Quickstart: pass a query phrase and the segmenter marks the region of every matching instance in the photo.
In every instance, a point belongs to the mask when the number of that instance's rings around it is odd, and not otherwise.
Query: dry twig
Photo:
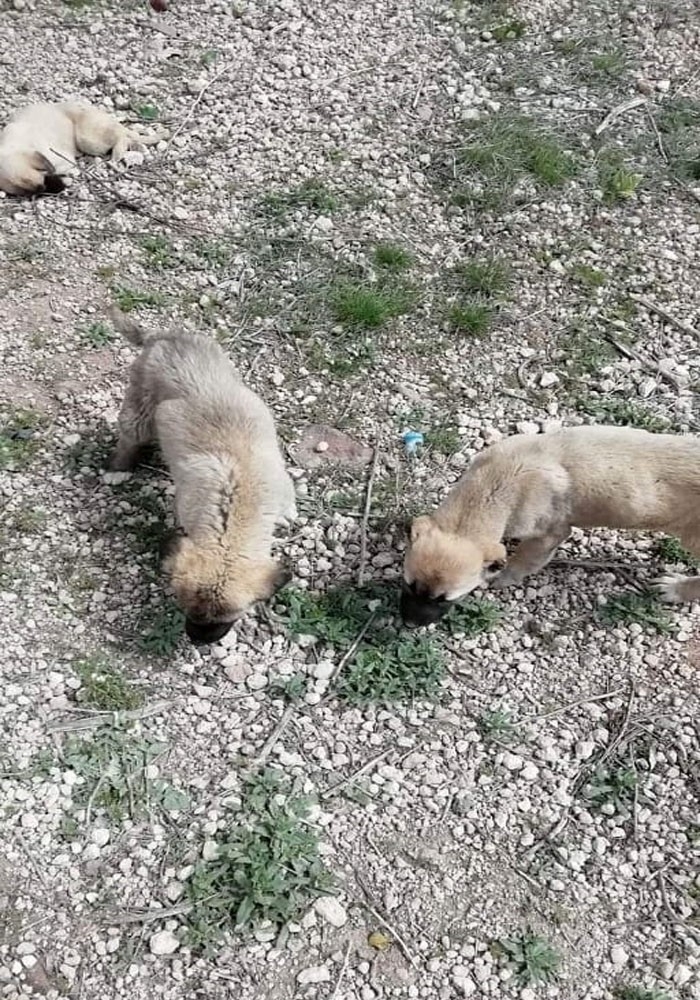
[[[357,577],[357,584],[359,588],[363,585],[367,558],[367,538],[368,522],[371,508],[373,488],[377,472],[380,454],[378,439],[375,445],[373,461],[368,480],[365,501],[363,516],[361,524],[360,559]]]
[[[404,938],[398,930],[382,914],[373,903],[373,897],[367,885],[362,877],[355,871],[356,877],[365,895],[366,899],[362,901],[362,905],[367,909],[369,913],[387,929],[394,939],[407,960],[413,968],[418,969],[418,961]]]
[[[389,747],[369,760],[351,775],[349,777],[342,779],[330,788],[321,793],[320,798],[324,801],[338,793],[341,789],[353,783],[356,778],[370,770],[376,764],[385,758],[392,752],[393,748]]]
[[[277,724],[263,746],[259,754],[252,763],[250,767],[259,767],[265,763],[276,743],[289,723],[295,710],[294,704],[289,704],[285,710]]]
[[[689,324],[676,318],[663,307],[649,299],[632,293],[631,298],[649,311],[655,313],[671,325],[675,327],[679,330],[696,338],[700,339],[700,333],[693,327]]]
[[[168,141],[168,148],[171,146],[174,140],[183,130],[193,116],[196,109],[201,102],[205,93],[228,71],[229,67],[226,66],[207,82],[200,90],[185,117],[180,124],[175,130]]]
[[[79,731],[97,728],[104,724],[110,724],[117,725],[124,722],[136,721],[144,718],[162,713],[176,704],[177,700],[160,700],[147,705],[140,709],[112,712],[100,712],[75,720],[67,720],[54,723],[49,726],[49,731],[53,733]]]
[[[331,1000],[336,1000],[348,967],[351,948],[351,941],[348,939],[345,952],[342,966],[331,997]]]
[[[636,96],[621,103],[612,109],[604,118],[596,128],[594,133],[597,137],[605,130],[618,118],[629,111],[647,103],[646,97]]]

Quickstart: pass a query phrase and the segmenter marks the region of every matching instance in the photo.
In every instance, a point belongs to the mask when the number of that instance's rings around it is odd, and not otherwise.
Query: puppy
[[[0,135],[0,189],[11,195],[29,195],[43,193],[58,193],[66,187],[63,177],[75,169],[78,154],[103,155],[111,151],[113,162],[121,159],[128,150],[140,144],[149,144],[159,141],[160,136],[143,136],[129,130],[107,112],[89,105],[68,102],[56,104],[40,103],[30,105],[16,111]]]
[[[627,427],[584,426],[541,435],[515,435],[487,449],[475,458],[466,473],[433,514],[419,517],[411,524],[404,565],[401,610],[404,623],[410,627],[430,624],[441,617],[452,603],[486,582],[498,588],[516,584],[546,565],[574,526],[662,531],[676,536],[693,555],[700,557],[700,437],[655,434]],[[700,579],[677,575],[660,578],[655,584],[663,600],[680,602],[700,600]],[[520,540],[507,565],[503,538]]]
[[[196,645],[220,640],[255,601],[265,600],[288,581],[289,575],[270,556],[275,525],[296,518],[295,492],[279,447],[272,415],[262,399],[245,386],[219,345],[205,335],[147,333],[114,308],[111,313],[114,324],[133,345],[144,347],[131,369],[130,382],[119,417],[119,439],[109,467],[115,472],[131,470],[143,447],[156,439],[175,483],[175,507],[179,533],[170,542],[163,563],[176,599],[186,615],[186,633]]]

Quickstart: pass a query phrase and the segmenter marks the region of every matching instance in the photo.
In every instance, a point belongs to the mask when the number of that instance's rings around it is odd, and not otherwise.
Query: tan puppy
[[[275,525],[296,517],[294,486],[285,468],[271,412],[261,398],[245,386],[219,345],[206,336],[187,334],[148,334],[115,309],[111,314],[116,327],[134,344],[145,348],[132,366],[129,385],[119,418],[120,437],[109,467],[115,471],[131,470],[144,446],[157,439],[175,484],[176,519],[182,534],[174,538],[164,561],[177,602],[185,613],[187,634],[194,643],[216,642],[254,602],[269,598],[290,577],[270,556]]]
[[[74,171],[78,154],[101,156],[111,151],[113,162],[121,159],[128,150],[140,144],[150,144],[160,140],[160,136],[141,136],[129,130],[107,112],[89,105],[68,102],[55,104],[41,103],[33,104],[16,111],[0,135],[0,189],[11,195],[28,195],[47,192],[56,194],[65,187],[62,177]]]
[[[515,435],[485,450],[474,459],[466,473],[433,514],[417,518],[412,524],[405,560],[401,606],[403,621],[411,627],[435,622],[454,602],[490,579],[491,586],[502,587],[517,583],[545,566],[573,526],[662,531],[676,536],[693,555],[700,557],[700,437],[655,434],[627,427],[585,426],[539,435]],[[700,577],[668,576],[655,582],[663,599],[670,601],[700,601]],[[503,538],[519,539],[519,544],[507,564]]]

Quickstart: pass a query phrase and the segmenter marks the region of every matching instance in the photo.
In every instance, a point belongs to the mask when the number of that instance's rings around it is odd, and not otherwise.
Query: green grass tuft
[[[646,408],[631,400],[609,397],[594,397],[578,397],[572,402],[576,409],[593,417],[597,423],[612,424],[619,426],[631,426],[657,433],[667,432],[671,430],[670,424],[665,418],[657,416]]]
[[[595,289],[604,285],[609,278],[606,273],[598,269],[586,264],[576,264],[572,270],[573,277],[582,285],[591,289]]]
[[[178,262],[171,245],[167,239],[160,235],[143,237],[140,244],[144,253],[147,265],[157,270],[175,267]]]
[[[628,168],[620,154],[614,151],[601,154],[597,165],[599,185],[602,191],[604,202],[613,203],[628,200],[633,197],[643,179],[642,175]]]
[[[664,990],[657,987],[647,988],[641,986],[631,985],[621,985],[613,988],[613,994],[614,1000],[672,1000],[671,995]]]
[[[487,209],[502,210],[511,202],[519,182],[527,178],[545,188],[560,186],[577,175],[579,168],[576,159],[566,150],[557,136],[546,127],[530,118],[494,115],[472,125],[456,160],[457,202],[480,206]]]
[[[380,702],[437,697],[444,674],[444,662],[438,632],[432,635],[416,632],[405,632],[395,623],[396,599],[392,589],[376,585],[369,585],[363,588],[338,588],[319,595],[289,588],[278,596],[282,619],[293,636],[312,636],[323,646],[340,655],[346,653],[362,633],[362,638],[334,685],[338,696],[353,703]],[[493,628],[499,619],[496,609],[488,602],[473,601],[453,608],[439,625],[443,632],[476,635]]]
[[[624,50],[615,48],[593,53],[590,58],[590,67],[594,77],[600,77],[607,80],[620,76],[626,71],[628,64],[628,60]]]
[[[634,592],[620,594],[609,598],[599,611],[600,621],[607,625],[627,625],[635,623],[661,634],[668,635],[674,634],[676,627],[673,617],[666,606],[660,603],[654,594],[650,593],[641,594]]]
[[[490,328],[494,314],[493,307],[485,303],[475,300],[467,300],[455,304],[449,309],[448,320],[450,327],[457,332],[467,334],[474,337],[484,336]]]
[[[517,730],[513,723],[509,713],[500,709],[496,709],[485,713],[477,720],[477,728],[481,735],[486,739],[507,741],[513,738]]]
[[[153,122],[159,119],[160,115],[160,111],[157,106],[149,103],[132,103],[131,108],[134,113],[143,121],[148,122]]]
[[[470,295],[474,295],[489,299],[498,297],[502,298],[509,292],[512,282],[511,272],[507,261],[500,257],[493,256],[488,258],[476,259],[466,262],[457,268],[457,274],[461,280],[463,290]]]
[[[630,767],[619,767],[614,769],[598,769],[584,788],[582,794],[584,799],[593,806],[599,809],[604,806],[611,805],[618,811],[625,811],[628,806],[634,802],[638,787],[638,778],[636,772]]]
[[[159,778],[148,778],[146,769],[157,761],[167,750],[167,745],[135,729],[116,725],[105,725],[95,729],[90,736],[82,738],[72,737],[67,740],[62,753],[63,763],[83,779],[74,796],[74,804],[79,808],[90,809],[93,815],[103,813],[116,822],[126,818],[136,820],[157,811],[182,811],[188,807],[189,801],[185,793]]]
[[[142,615],[139,627],[141,633],[137,641],[138,648],[143,652],[158,657],[172,656],[184,633],[185,616],[177,606],[168,602],[157,608],[148,610]]]
[[[524,36],[527,30],[527,23],[521,20],[515,19],[495,25],[490,28],[490,33],[496,42],[503,43],[518,40]]]
[[[332,881],[320,858],[317,833],[309,820],[311,801],[299,795],[275,772],[268,770],[247,781],[243,788],[240,822],[217,839],[217,857],[200,861],[186,883],[185,892],[192,909],[188,914],[187,942],[196,950],[207,949],[228,933],[255,927],[266,921],[279,928],[300,915],[312,900],[331,891]]]
[[[5,417],[0,419],[0,470],[21,471],[25,469],[30,465],[41,445],[37,434],[46,423],[46,419],[43,414],[28,408],[10,409]]]
[[[411,254],[400,246],[388,243],[381,243],[376,246],[374,253],[374,261],[377,268],[396,273],[404,272],[412,267],[413,261]]]
[[[115,333],[105,322],[95,321],[80,329],[79,334],[81,342],[88,346],[95,348],[100,348],[105,346],[112,342],[115,338]]]
[[[114,296],[115,302],[121,311],[128,313],[142,307],[159,307],[165,304],[165,298],[161,293],[142,291],[128,288],[123,286],[120,286],[114,289]]]
[[[550,982],[555,979],[561,964],[560,956],[545,939],[527,930],[514,938],[500,939],[491,946],[498,956],[504,958],[519,982],[524,986]]]
[[[97,653],[74,662],[73,667],[81,682],[81,686],[78,692],[78,699],[81,703],[101,711],[113,712],[131,710],[139,707],[143,701],[142,693],[129,684],[123,675],[109,660],[105,655]]]
[[[292,209],[305,208],[318,214],[329,215],[338,209],[338,200],[321,180],[312,178],[304,182],[296,188],[271,192],[263,196],[260,202],[260,209],[262,214],[275,218],[280,218]]]
[[[502,612],[499,606],[488,600],[476,598],[471,598],[452,605],[448,614],[442,619],[442,627],[451,634],[465,634],[470,637],[491,631],[499,625],[502,619]]]
[[[668,536],[660,539],[656,542],[655,550],[657,557],[666,563],[677,564],[684,564],[691,568],[696,568],[700,561],[691,553],[685,549],[677,538]]]
[[[384,325],[387,321],[408,311],[412,302],[412,297],[407,289],[393,289],[361,284],[341,284],[332,290],[330,300],[331,309],[337,321],[351,328],[373,329]]]
[[[46,528],[48,521],[48,517],[47,513],[43,508],[27,507],[20,508],[13,513],[12,518],[12,526],[13,530],[21,534],[28,535],[37,535],[42,533]]]

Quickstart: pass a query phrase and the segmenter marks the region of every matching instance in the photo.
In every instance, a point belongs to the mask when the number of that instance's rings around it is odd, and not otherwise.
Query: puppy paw
[[[128,471],[118,471],[109,471],[103,474],[103,482],[108,485],[118,485],[123,483],[131,478],[132,473]]]
[[[509,570],[506,568],[491,579],[488,584],[489,589],[493,589],[498,590],[517,585],[521,583],[524,578],[524,575],[516,571]]]
[[[660,577],[654,580],[651,585],[657,596],[663,601],[670,603],[680,603],[686,600],[682,592],[683,584],[686,579],[684,576],[671,574]]]

